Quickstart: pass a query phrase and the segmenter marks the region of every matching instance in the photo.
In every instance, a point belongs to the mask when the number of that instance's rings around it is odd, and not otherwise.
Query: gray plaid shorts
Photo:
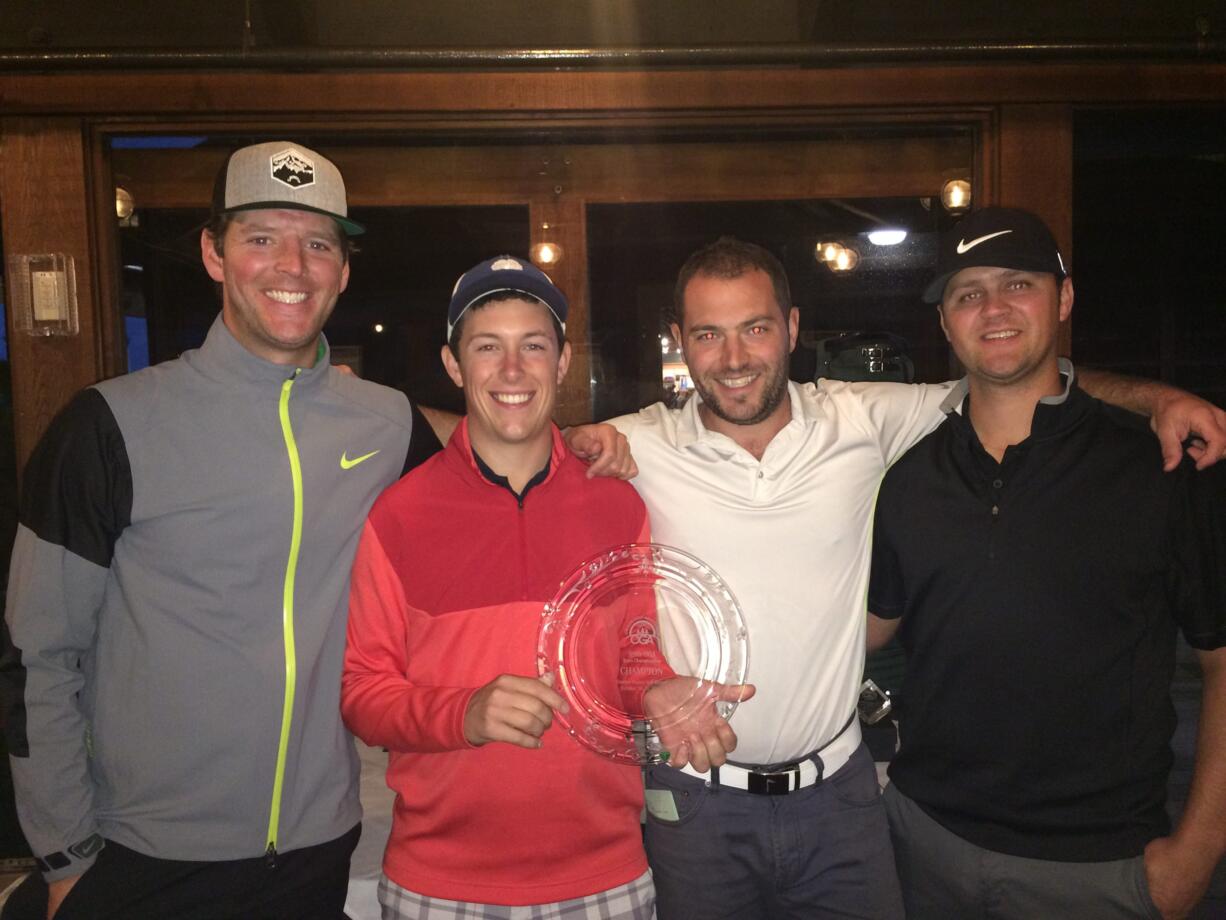
[[[382,920],[655,920],[655,890],[649,871],[627,884],[582,898],[541,905],[511,906],[478,904],[429,897],[406,890],[382,874],[378,886],[378,898],[382,908]]]

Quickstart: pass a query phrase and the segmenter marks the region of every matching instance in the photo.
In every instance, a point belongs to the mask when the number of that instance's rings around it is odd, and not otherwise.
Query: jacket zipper
[[[282,385],[279,406],[280,423],[290,465],[293,490],[293,518],[290,548],[286,565],[283,588],[282,617],[286,677],[278,751],[272,794],[265,858],[270,867],[276,866],[278,837],[284,779],[292,721],[296,684],[296,654],[294,624],[294,593],[296,573],[301,544],[303,517],[303,490],[301,464],[289,414],[289,402],[293,384],[302,371],[299,367]]]

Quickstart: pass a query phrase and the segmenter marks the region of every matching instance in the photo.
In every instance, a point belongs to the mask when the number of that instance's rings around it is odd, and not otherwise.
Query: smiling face
[[[497,461],[530,452],[534,457],[543,450],[547,456],[551,443],[550,423],[560,385],[570,360],[570,344],[559,346],[552,316],[544,305],[533,299],[515,297],[469,308],[457,345],[458,358],[445,346],[441,354],[447,372],[455,384],[465,391],[469,437],[476,452],[498,470]]]
[[[787,398],[788,358],[797,341],[798,315],[796,308],[778,305],[769,275],[757,268],[730,279],[698,273],[686,285],[683,297],[682,328],[674,324],[671,331],[681,347],[695,387],[702,400],[699,410],[707,427],[742,443],[746,439],[768,439],[789,421],[791,409]]]
[[[1071,278],[1059,283],[1054,275],[991,267],[974,267],[957,272],[947,283],[939,311],[942,328],[955,353],[973,379],[997,386],[1013,385],[1039,379],[1047,380],[1058,374],[1056,354],[1059,324],[1071,314],[1073,291]]]
[[[313,366],[320,333],[348,281],[349,269],[340,230],[332,218],[301,210],[254,210],[236,212],[223,237],[222,255],[207,230],[201,236],[202,259],[211,278],[223,286],[223,322],[239,342],[252,354],[274,363],[297,366]]]

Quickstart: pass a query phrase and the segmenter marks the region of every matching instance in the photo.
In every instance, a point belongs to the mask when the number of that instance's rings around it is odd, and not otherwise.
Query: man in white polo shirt
[[[661,920],[727,918],[903,917],[902,903],[874,768],[854,717],[864,660],[864,611],[869,572],[870,526],[878,484],[887,467],[939,423],[948,386],[823,381],[801,385],[787,380],[788,357],[797,342],[798,320],[783,268],[775,257],[758,246],[724,238],[694,253],[682,268],[676,286],[674,336],[683,350],[698,395],[678,411],[659,403],[612,422],[627,437],[640,472],[634,483],[649,509],[655,540],[685,549],[706,561],[728,582],[745,611],[750,637],[751,676],[758,693],[732,716],[739,747],[726,753],[714,739],[675,750],[669,766],[652,767],[647,773],[647,844]],[[1226,437],[1213,423],[1209,404],[1194,400],[1180,405],[1163,450],[1177,462],[1189,412],[1219,453]],[[1123,393],[1133,402],[1187,395],[1147,383],[1145,393]]]
[[[739,746],[726,764],[720,749],[674,751],[673,764],[649,769],[647,842],[662,920],[681,917],[902,917],[902,904],[875,772],[854,715],[864,663],[863,607],[868,575],[869,528],[877,486],[886,466],[937,424],[946,387],[823,382],[818,386],[788,382],[788,357],[797,342],[798,320],[782,265],[759,246],[724,238],[690,256],[677,279],[673,335],[681,345],[698,395],[678,411],[658,404],[611,422],[627,436],[640,472],[634,483],[651,511],[654,540],[682,547],[707,562],[728,581],[746,613],[756,697],[733,716]]]

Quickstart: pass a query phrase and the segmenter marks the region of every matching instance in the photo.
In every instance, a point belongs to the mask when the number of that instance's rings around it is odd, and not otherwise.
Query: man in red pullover
[[[451,299],[443,361],[452,380],[465,391],[467,414],[443,451],[386,491],[371,510],[355,561],[342,692],[344,721],[365,742],[390,749],[388,784],[398,793],[379,891],[385,918],[519,916],[515,909],[486,913],[487,904],[524,908],[523,916],[641,920],[654,917],[654,891],[640,839],[642,788],[638,769],[596,756],[551,722],[554,711],[565,711],[565,702],[537,672],[535,651],[542,606],[576,565],[612,545],[649,540],[647,514],[632,486],[615,479],[587,479],[586,466],[567,450],[551,417],[571,353],[563,335],[568,301],[544,274],[525,260],[504,256],[480,264],[461,277]]]

